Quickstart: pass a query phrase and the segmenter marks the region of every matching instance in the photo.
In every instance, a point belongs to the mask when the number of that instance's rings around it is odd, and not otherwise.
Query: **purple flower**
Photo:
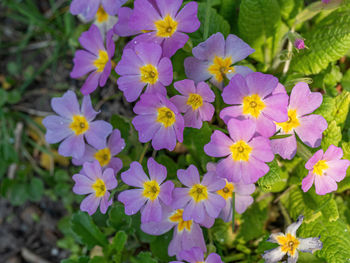
[[[184,62],[185,70],[187,77],[197,82],[209,80],[216,86],[221,88],[224,82],[223,81],[226,76],[230,80],[234,75],[239,74],[244,76],[252,72],[252,70],[244,66],[234,66],[232,65],[244,59],[255,51],[249,45],[236,36],[231,34],[227,37],[226,42],[222,33],[218,32],[207,39],[206,41],[201,43],[192,50],[194,57],[186,58]]]
[[[191,127],[199,129],[202,127],[202,121],[209,121],[212,119],[215,109],[211,103],[215,101],[215,96],[214,92],[210,89],[209,85],[204,82],[199,82],[196,88],[194,81],[185,79],[174,83],[175,89],[179,91],[182,95],[177,95],[173,96],[170,100],[176,105],[180,112],[185,113],[184,116],[185,127]]]
[[[184,260],[189,263],[223,263],[223,262],[218,254],[214,253],[209,254],[207,258],[204,261],[204,252],[198,247],[194,247],[189,250],[184,250],[180,252],[179,257],[182,260]],[[183,261],[172,261],[169,263],[183,263]]]
[[[263,136],[268,137],[272,136],[276,130],[275,122],[284,122],[288,120],[287,108],[288,102],[288,95],[283,93],[273,94],[274,90],[278,87],[278,79],[271,75],[263,74],[258,72],[254,72],[244,77],[238,74],[232,78],[227,87],[224,88],[222,95],[223,99],[226,104],[235,105],[223,109],[220,113],[220,117],[227,123],[230,118],[245,118],[253,120],[256,124],[256,131]]]
[[[121,137],[120,131],[116,128],[111,134],[107,142],[101,149],[99,149],[86,145],[85,151],[83,156],[79,159],[73,158],[73,164],[79,166],[87,162],[92,162],[95,160],[99,161],[100,165],[104,168],[112,168],[116,174],[122,167],[122,161],[118,158],[114,156],[121,152],[125,146],[125,141]]]
[[[166,98],[160,94],[156,93],[157,94],[143,94],[140,99],[136,104],[134,108],[134,112],[139,115],[134,118],[132,122],[135,128],[139,133],[139,138],[140,142],[144,143],[152,140],[152,145],[155,150],[166,149],[172,151],[176,145],[176,141],[182,142],[183,138],[184,120],[175,105]]]
[[[163,50],[163,55],[167,57],[173,56],[177,50],[183,47],[189,38],[185,33],[191,33],[197,30],[200,25],[197,15],[198,4],[192,1],[188,3],[179,11],[183,0],[176,0],[169,2],[169,0],[135,0],[134,5],[134,10],[127,9],[119,10],[118,15],[122,17],[115,26],[115,33],[121,36],[128,36],[138,34],[128,45],[130,47],[141,42],[153,42],[161,45]]]
[[[289,263],[296,263],[298,260],[298,250],[305,253],[313,253],[318,250],[322,249],[323,245],[319,237],[301,238],[296,237],[296,232],[298,228],[299,228],[303,221],[303,216],[299,216],[296,222],[287,227],[286,234],[281,233],[271,234],[267,241],[272,243],[276,243],[280,246],[266,251],[262,256],[266,263],[276,263],[281,261],[283,257],[287,254]]]
[[[84,96],[80,110],[79,108],[79,103],[74,92],[68,91],[60,98],[53,98],[51,101],[51,108],[60,116],[54,115],[46,117],[42,122],[47,130],[45,137],[46,141],[51,144],[57,143],[63,140],[58,149],[59,154],[68,157],[73,157],[78,159],[82,157],[85,151],[85,138],[87,142],[95,148],[99,149],[104,147],[106,138],[112,131],[112,126],[108,123],[101,120],[93,121],[98,113],[92,108],[90,96]]]
[[[296,84],[291,93],[288,109],[288,122],[276,123],[277,129],[281,132],[278,134],[291,134],[291,136],[285,138],[272,140],[271,145],[274,153],[278,154],[285,159],[291,159],[295,156],[297,149],[297,143],[295,133],[307,146],[314,148],[320,146],[323,131],[327,129],[327,122],[321,115],[310,114],[321,105],[323,97],[320,92],[311,92],[307,84],[303,82],[300,82]],[[286,93],[283,87],[280,91]]]
[[[172,201],[172,194],[174,187],[173,182],[169,181],[164,182],[167,175],[167,171],[165,167],[157,163],[153,158],[149,158],[147,164],[150,178],[145,174],[140,163],[136,162],[131,163],[130,169],[122,173],[121,177],[124,183],[139,188],[137,189],[127,190],[120,193],[117,199],[125,205],[125,213],[128,215],[132,215],[136,213],[141,209],[141,222],[145,223],[153,221],[156,222],[160,222],[162,218],[162,211],[161,204],[170,205]]]
[[[244,184],[248,184],[255,183],[259,178],[263,176],[269,171],[269,166],[264,162],[271,162],[274,158],[268,138],[256,135],[256,126],[253,120],[249,119],[245,120],[230,119],[228,123],[228,130],[230,137],[222,132],[217,130],[212,134],[210,142],[204,146],[204,150],[207,155],[214,157],[223,157],[228,156],[224,159],[220,160],[217,166],[217,174],[222,177],[226,178],[228,181],[237,183],[242,180]]]
[[[141,228],[145,233],[153,235],[161,235],[169,231],[174,227],[173,236],[168,248],[168,253],[170,257],[175,255],[179,258],[179,253],[184,250],[194,247],[198,247],[204,252],[206,252],[206,247],[202,231],[200,225],[192,220],[185,221],[183,217],[183,209],[174,210],[169,207],[163,207],[163,216],[161,222],[150,222],[145,224],[143,223],[141,224]],[[202,225],[209,227],[213,223],[205,221]]]
[[[314,182],[315,183],[315,187],[317,195],[324,195],[331,192],[337,190],[337,182],[339,182],[345,178],[347,169],[350,164],[350,161],[345,159],[341,159],[343,156],[343,152],[341,148],[331,145],[324,154],[322,148],[314,154],[308,161],[305,165],[305,168],[310,171],[307,176],[302,180],[302,189],[305,193],[310,189]]]
[[[206,173],[201,182],[197,168],[193,165],[190,165],[187,170],[182,169],[178,170],[177,173],[178,178],[182,184],[188,188],[175,188],[173,194],[174,200],[172,206],[175,209],[184,208],[183,217],[184,220],[193,220],[197,223],[202,223],[206,220],[211,220],[214,224],[214,219],[218,217],[221,210],[225,205],[225,200],[215,192],[225,187],[225,181],[216,176],[215,172],[210,172]]]
[[[296,39],[294,43],[295,48],[299,49],[297,50],[304,49],[305,49],[305,44],[303,39]]]
[[[113,169],[109,168],[105,169],[103,173],[100,165],[98,161],[95,161],[92,163],[87,162],[83,164],[83,170],[78,174],[74,174],[73,177],[75,184],[73,188],[73,192],[80,195],[84,195],[89,194],[81,203],[80,208],[82,211],[86,211],[90,216],[96,212],[98,206],[100,206],[101,213],[105,214],[108,208],[113,202],[110,198],[110,194],[109,190],[112,190],[117,187],[117,181]]]
[[[153,93],[158,92],[165,96],[167,94],[165,86],[170,85],[173,79],[173,70],[171,62],[169,58],[165,57],[162,58],[162,48],[158,44],[150,43],[141,43],[135,46],[135,50],[126,48],[123,52],[122,58],[115,69],[117,73],[122,76],[118,80],[118,86],[121,91],[123,91],[125,97],[128,102],[132,102],[138,99],[144,87],[146,86],[146,92]]]
[[[91,25],[89,31],[83,32],[79,39],[80,44],[82,45],[85,50],[77,50],[73,59],[74,65],[73,69],[70,75],[73,78],[79,78],[89,73],[89,75],[86,80],[81,89],[81,92],[85,95],[87,95],[94,91],[98,86],[103,87],[106,83],[111,71],[112,66],[111,61],[115,51],[115,45],[112,38],[114,33],[110,30],[107,34],[106,42],[107,48],[105,48],[103,39],[99,30],[96,25]]]
[[[253,203],[254,199],[250,196],[255,190],[255,184],[243,184],[242,180],[238,183],[228,182],[226,179],[226,186],[222,189],[216,192],[225,199],[226,203],[225,207],[222,210],[218,216],[226,222],[230,222],[232,219],[232,199],[233,191],[235,194],[235,209],[237,213],[241,214]],[[207,169],[208,171],[216,173],[216,163],[207,163]]]
[[[323,3],[327,4],[332,0],[322,0]]]
[[[111,15],[116,15],[118,10],[126,1],[127,0],[73,0],[70,6],[70,11],[73,15],[77,15],[80,14],[87,20],[91,20],[96,14],[100,6],[101,7],[102,6],[104,10],[106,10],[107,13]]]

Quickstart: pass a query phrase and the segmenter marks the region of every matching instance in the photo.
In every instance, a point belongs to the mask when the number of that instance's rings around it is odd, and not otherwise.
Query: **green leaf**
[[[268,209],[269,205],[272,200],[272,196],[270,196],[257,203],[255,202],[245,211],[242,216],[243,223],[241,225],[238,234],[238,238],[242,237],[245,241],[249,241],[259,237],[266,232],[264,227],[266,222],[268,218]]]
[[[230,32],[230,26],[228,22],[219,14],[217,12],[214,8],[210,7],[209,8],[209,30],[208,35],[209,37],[213,34],[220,32],[225,36],[227,36]],[[206,41],[204,39],[203,41],[204,28],[204,24],[206,17],[206,4],[202,3],[198,3],[198,18],[201,24],[199,29],[195,32],[190,34],[190,37],[193,43],[193,46],[197,46],[200,42]]]
[[[124,207],[121,203],[117,202],[116,202],[113,206],[109,213],[108,225],[112,226],[115,230],[122,229],[127,230],[129,227],[130,229],[132,219],[130,216],[126,215],[124,211]]]
[[[348,69],[344,75],[341,81],[342,88],[346,90],[346,91],[350,91],[350,69]],[[0,104],[1,106],[1,102]]]
[[[163,235],[157,237],[154,241],[150,243],[150,249],[153,255],[163,261],[168,262],[172,261],[172,259],[168,254],[168,248],[169,244],[173,237],[173,233],[174,232],[170,231],[169,232]]]
[[[343,56],[348,52],[350,44],[350,11],[341,12],[339,11],[335,11],[324,19],[308,33],[305,35],[306,43],[309,49],[300,50],[300,52],[293,57],[291,65],[291,70],[302,72],[307,75],[316,74],[327,67],[329,63],[337,60]]]
[[[121,133],[121,137],[125,139],[126,139],[129,137],[130,131],[130,120],[122,116],[114,114],[111,118],[111,125],[112,125],[114,129],[119,129]]]
[[[177,163],[171,158],[168,156],[164,154],[160,154],[156,159],[157,162],[163,165],[167,168],[167,177],[170,179],[176,178],[177,171],[178,167]]]
[[[42,180],[38,178],[32,178],[28,186],[28,192],[29,200],[34,201],[40,201],[44,191],[44,185]]]
[[[78,211],[80,212],[78,212],[72,216],[71,225],[73,231],[78,238],[78,240],[82,243],[86,245],[91,249],[93,246],[98,245],[102,246],[102,247],[108,244],[107,238],[106,237],[99,229],[95,224],[90,216],[85,212]]]
[[[152,256],[150,252],[140,252],[136,258],[132,260],[132,262],[137,263],[157,263],[158,261],[156,259],[152,258]]]
[[[258,184],[262,191],[265,192],[271,192],[272,187],[273,188],[277,188],[279,192],[280,191],[279,189],[284,187],[287,183],[286,180],[282,180],[281,175],[281,169],[278,165],[278,164],[275,158],[272,162],[268,163],[268,164],[270,168],[269,172],[258,180]]]
[[[335,110],[333,114],[335,120],[337,124],[342,126],[345,122],[349,111],[350,97],[350,92],[346,91],[344,91],[341,93],[336,97],[335,98]]]
[[[104,257],[100,256],[95,256],[88,262],[91,263],[108,263],[108,262]]]
[[[234,233],[232,230],[232,223],[230,222],[225,222],[221,219],[217,219],[214,225],[210,230],[213,235],[215,241],[222,245],[229,247],[233,247],[233,242],[235,238]]]
[[[299,12],[302,8],[304,4],[304,1],[302,0],[278,0],[279,6],[280,4],[281,15],[284,20],[289,24],[291,24],[294,19]]]
[[[350,237],[349,233],[350,229],[343,221],[339,219],[334,222],[329,222],[321,218],[309,223],[303,223],[300,228],[298,232],[298,236],[306,238],[309,237],[315,237],[320,236],[323,243],[323,248],[320,250],[315,252],[316,256],[325,259],[327,263],[332,263],[347,262],[350,257]]]
[[[125,232],[123,231],[119,231],[115,236],[113,239],[111,246],[109,248],[109,254],[112,255],[113,255],[113,261],[116,263],[122,263],[122,253],[124,249],[125,245],[127,241],[127,236]]]
[[[281,48],[282,43],[281,39],[289,29],[282,23],[281,19],[280,8],[277,0],[242,0],[240,7],[240,10],[238,24],[240,35],[250,46],[256,50],[251,56],[260,62],[267,64],[269,64]]]
[[[326,203],[328,204],[321,209],[323,216],[331,222],[338,220],[339,216],[339,214],[337,204],[335,200],[333,199],[332,199],[328,202]]]
[[[323,99],[321,106],[317,109],[315,110],[313,114],[316,114],[321,115],[325,118],[328,123],[335,119],[333,113],[335,110],[336,109],[334,97],[333,99],[332,97],[325,95],[324,94]]]
[[[203,125],[201,129],[189,128],[185,128],[183,138],[184,136],[184,140],[183,142],[188,148],[193,158],[196,162],[202,169],[204,172],[206,169],[206,165],[211,159],[204,151],[204,146],[208,143],[209,143],[212,132],[207,122],[203,122]]]
[[[327,150],[329,146],[333,144],[333,145],[338,146],[342,138],[341,129],[337,124],[335,120],[333,120],[328,124],[328,128],[325,130],[323,134],[324,136],[322,141],[321,144],[322,149],[325,151]]]

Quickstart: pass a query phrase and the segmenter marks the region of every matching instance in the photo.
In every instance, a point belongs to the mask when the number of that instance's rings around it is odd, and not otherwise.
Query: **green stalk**
[[[211,5],[210,1],[212,0],[207,0],[206,2],[206,6],[205,19],[204,24],[203,39],[206,40],[208,38],[209,30],[210,12],[210,9]]]

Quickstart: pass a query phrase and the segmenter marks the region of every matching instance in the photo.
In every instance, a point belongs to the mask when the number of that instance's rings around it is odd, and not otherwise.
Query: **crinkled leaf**
[[[281,177],[281,169],[278,164],[275,158],[272,162],[268,163],[268,164],[270,168],[269,172],[258,180],[258,184],[260,188],[263,192],[270,192],[272,188],[279,188],[280,184],[282,187],[286,185],[286,181],[285,180],[283,181]]]
[[[277,0],[242,0],[240,7],[240,10],[238,22],[240,37],[247,42],[250,46],[256,50],[251,56],[260,62],[264,62],[266,64],[270,63],[281,48],[282,43],[281,39],[289,29],[284,24],[281,20],[280,8]]]
[[[298,232],[298,236],[306,238],[309,237],[316,237],[320,236],[323,243],[323,248],[320,250],[315,252],[316,256],[323,258],[329,263],[347,262],[350,257],[350,240],[349,227],[340,219],[334,222],[329,222],[321,218],[309,223],[303,223],[300,228]]]
[[[306,40],[307,49],[301,50],[292,58],[291,69],[295,71],[302,72],[307,75],[316,74],[327,67],[329,63],[337,60],[343,56],[348,52],[350,44],[350,11],[335,11],[324,19],[308,33],[304,36]]]
[[[342,138],[341,130],[340,126],[338,126],[335,120],[334,120],[329,123],[328,124],[328,128],[324,131],[323,135],[323,139],[321,143],[321,146],[324,151],[328,149],[329,146],[333,144],[333,145],[338,146]]]

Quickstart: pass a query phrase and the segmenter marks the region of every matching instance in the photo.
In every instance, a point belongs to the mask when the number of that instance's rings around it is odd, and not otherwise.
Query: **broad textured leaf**
[[[240,35],[250,46],[256,50],[251,56],[257,60],[266,64],[270,63],[281,47],[281,39],[288,30],[287,28],[281,20],[280,8],[277,0],[242,0],[240,7],[240,10],[238,24]]]
[[[278,164],[275,158],[273,161],[268,164],[270,168],[270,171],[265,175],[258,180],[258,184],[260,188],[263,192],[269,192],[273,189],[271,188],[277,188],[277,190],[281,184],[281,188],[282,187],[287,183],[281,179],[281,169],[278,165]]]
[[[347,91],[343,91],[342,93],[338,95],[335,99],[335,112],[333,113],[334,119],[335,120],[337,124],[342,126],[345,122],[348,115],[349,110],[350,98],[350,93]]]
[[[350,240],[349,227],[340,219],[334,222],[328,222],[320,217],[319,219],[309,223],[303,223],[300,228],[298,232],[298,236],[303,237],[315,237],[320,236],[323,243],[323,248],[316,252],[316,256],[323,258],[329,263],[334,263],[347,262],[350,257]]]
[[[304,36],[306,40],[306,45],[310,48],[302,50],[292,58],[291,69],[295,71],[302,72],[307,75],[316,74],[327,67],[329,63],[337,60],[346,54],[350,47],[350,11],[339,12],[339,11],[335,11],[323,20],[308,33]]]
[[[302,0],[278,0],[279,6],[280,4],[281,15],[284,20],[289,24],[291,24],[294,19],[299,12],[302,8],[304,4],[304,1]]]
[[[78,238],[80,242],[86,245],[90,248],[91,248],[96,245],[103,246],[107,245],[108,243],[106,236],[103,234],[95,224],[92,219],[87,213],[79,211],[80,212],[78,212],[72,216],[71,225],[73,231]]]
[[[126,118],[122,116],[118,115],[114,114],[116,115],[112,115],[111,122],[112,125],[114,129],[119,129],[119,130],[121,133],[121,137],[125,139],[125,140],[129,137],[130,131],[130,121]]]
[[[340,126],[338,126],[335,120],[334,120],[329,123],[328,124],[328,128],[324,131],[323,135],[324,135],[323,139],[321,143],[321,146],[324,151],[328,149],[329,146],[333,144],[333,145],[338,146],[342,138],[341,130]]]
[[[133,262],[142,263],[157,263],[158,261],[156,259],[152,258],[152,256],[150,252],[140,252]]]

